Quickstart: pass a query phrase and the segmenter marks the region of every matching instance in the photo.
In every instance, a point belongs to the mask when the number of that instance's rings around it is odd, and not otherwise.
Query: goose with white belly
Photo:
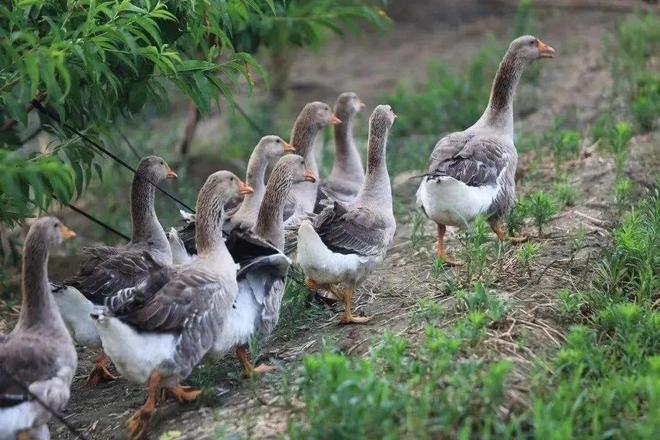
[[[312,102],[306,104],[296,119],[292,130],[290,142],[296,150],[296,152],[304,158],[306,164],[314,175],[318,176],[317,152],[315,147],[318,135],[329,124],[336,125],[342,122],[332,111],[329,105],[322,102]],[[287,224],[296,224],[307,214],[313,212],[317,197],[319,181],[313,182],[304,182],[296,184],[291,190],[291,194],[284,209],[284,219]]]
[[[370,117],[368,147],[367,171],[364,183],[355,201],[350,204],[334,202],[323,210],[312,222],[304,219],[298,231],[297,248],[297,261],[304,273],[307,285],[311,288],[319,288],[333,291],[338,297],[343,299],[345,306],[342,323],[363,323],[371,318],[353,316],[351,309],[352,297],[356,288],[385,256],[394,236],[396,225],[392,207],[392,198],[389,175],[386,164],[386,143],[389,131],[396,117],[389,105],[379,105]],[[343,291],[338,293],[335,286],[343,284]]]
[[[132,237],[130,243],[121,247],[102,246],[83,249],[88,258],[81,266],[77,275],[61,283],[53,283],[52,292],[65,322],[77,343],[92,348],[101,348],[101,342],[93,322],[90,317],[90,312],[119,290],[135,286],[146,279],[151,270],[172,264],[172,252],[166,236],[155,211],[155,186],[166,179],[176,179],[177,175],[161,157],[150,156],[141,160],[133,180],[130,193],[130,208],[132,223]],[[95,369],[88,376],[88,384],[95,385],[104,380],[112,380],[117,378],[108,370],[109,360],[103,352],[96,361]]]
[[[226,247],[221,230],[224,205],[232,198],[252,190],[229,171],[219,171],[209,177],[199,193],[197,203],[197,222],[196,235],[198,258],[186,266],[168,267],[151,273],[146,281],[129,292],[121,292],[108,300],[105,308],[95,311],[92,315],[105,349],[121,374],[134,383],[148,383],[148,397],[143,407],[129,419],[129,439],[144,439],[161,389],[166,390],[179,401],[189,401],[198,397],[199,391],[180,386],[180,382],[187,377],[212,346],[237,295],[236,266]]]
[[[438,141],[430,157],[429,166],[417,192],[417,204],[437,225],[436,255],[450,265],[460,264],[447,256],[444,244],[444,237],[447,225],[464,227],[480,214],[488,216],[492,229],[500,240],[506,239],[502,219],[515,203],[515,173],[517,165],[517,153],[514,143],[513,99],[518,82],[525,68],[536,60],[553,57],[555,53],[554,49],[533,36],[523,36],[512,41],[500,64],[492,85],[488,106],[478,121],[466,130],[449,134]]]
[[[33,397],[35,396],[55,411],[60,412],[65,408],[70,396],[70,387],[77,365],[77,355],[74,345],[51,294],[47,276],[47,267],[49,247],[58,245],[65,239],[76,235],[54,217],[43,217],[33,223],[26,238],[23,257],[22,278],[22,304],[18,323],[9,335],[0,335],[0,439],[32,439],[45,440],[50,438],[47,423],[52,414]],[[23,383],[29,392],[12,380],[12,378]]]
[[[224,322],[211,354],[219,357],[234,348],[247,376],[257,373],[269,371],[273,368],[264,364],[253,368],[246,350],[251,337],[256,334],[263,338],[269,336],[277,324],[286,278],[291,261],[282,252],[284,241],[283,213],[286,200],[293,185],[304,181],[313,182],[317,179],[306,167],[304,159],[300,156],[291,154],[280,159],[271,173],[265,193],[254,226],[244,224],[234,228],[227,238],[227,246],[234,259],[241,267],[237,275],[239,290],[237,298]]]
[[[243,224],[253,226],[266,189],[266,172],[268,167],[272,162],[285,154],[295,152],[295,148],[278,136],[269,135],[261,138],[251,154],[248,162],[245,181],[255,192],[246,195],[238,208],[225,222],[223,226],[223,231],[228,234],[235,226]],[[196,254],[195,243],[195,225],[194,220],[190,220],[186,226],[177,232],[189,256]],[[176,241],[175,235],[171,235],[170,241],[173,246],[173,251],[179,256],[179,245]],[[187,259],[187,257],[173,259],[175,264],[179,264]]]
[[[329,176],[320,183],[315,212],[319,212],[327,200],[335,200],[348,203],[354,200],[363,184],[365,176],[362,161],[353,136],[353,127],[357,114],[366,106],[355,93],[348,92],[340,95],[335,103],[334,114],[343,122],[333,126],[334,133],[335,155],[333,167]]]

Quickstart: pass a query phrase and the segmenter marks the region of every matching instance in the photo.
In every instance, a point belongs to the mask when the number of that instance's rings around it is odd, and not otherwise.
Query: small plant
[[[439,319],[443,316],[443,312],[441,306],[437,302],[430,298],[421,298],[417,303],[417,307],[414,312],[414,318],[425,321],[429,322],[434,321]]]
[[[584,298],[582,294],[578,292],[574,292],[567,289],[562,289],[559,293],[559,310],[562,316],[573,321],[575,321],[580,312],[580,305],[584,303]]]
[[[410,239],[411,245],[414,249],[418,249],[421,245],[427,241],[428,236],[425,232],[425,226],[427,219],[425,215],[417,210],[411,211],[410,218],[411,230]]]
[[[527,215],[527,209],[522,200],[518,200],[512,209],[508,212],[505,220],[507,231],[510,236],[515,236],[519,234],[524,226],[524,222]]]
[[[564,182],[558,182],[554,184],[553,195],[561,207],[574,206],[578,195],[577,190],[568,183]]]
[[[554,215],[558,212],[557,206],[549,195],[542,191],[538,191],[528,196],[525,202],[528,213],[533,220],[538,232],[539,237],[543,237],[543,225]]]
[[[632,114],[639,128],[642,132],[647,132],[652,130],[660,114],[660,75],[654,72],[646,72],[637,79],[637,90],[636,94],[632,100],[630,108]]]
[[[541,247],[537,244],[528,242],[521,245],[516,254],[516,258],[517,262],[525,268],[530,278],[532,277],[531,263],[538,255]]]
[[[553,123],[553,128],[544,132],[542,138],[542,144],[549,145],[552,151],[554,160],[555,170],[558,174],[562,163],[566,160],[572,159],[577,156],[581,142],[581,137],[578,131],[562,129],[562,121],[556,117]]]
[[[461,240],[463,245],[459,254],[464,263],[465,285],[470,286],[475,279],[482,279],[485,275],[486,266],[488,262],[489,248],[488,244],[490,233],[490,227],[486,218],[482,216],[478,216],[468,228],[463,232]]]
[[[487,290],[482,283],[477,283],[473,289],[468,291],[462,290],[456,293],[457,298],[469,312],[483,312],[488,319],[489,323],[496,322],[502,319],[506,311],[506,307],[505,302]]]
[[[627,207],[629,206],[631,201],[632,195],[632,183],[629,179],[625,178],[621,178],[615,181],[614,190],[616,203],[619,211],[623,211]]]
[[[585,242],[585,233],[584,226],[580,225],[577,232],[575,236],[571,242],[571,256],[569,261],[568,266],[571,266],[572,262],[577,254],[577,252],[584,248]]]
[[[632,127],[627,122],[618,122],[609,130],[608,137],[608,142],[607,144],[614,158],[615,166],[615,173],[618,179],[623,175],[624,168],[627,155],[627,145],[632,136]]]

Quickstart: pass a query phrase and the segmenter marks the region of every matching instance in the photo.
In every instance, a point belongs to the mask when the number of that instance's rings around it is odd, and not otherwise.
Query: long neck
[[[282,251],[284,247],[284,239],[283,216],[286,200],[292,185],[292,179],[287,176],[285,171],[278,170],[277,174],[273,173],[270,178],[266,190],[257,218],[257,221],[254,227],[254,232],[271,243]]]
[[[253,152],[249,160],[246,175],[246,181],[254,190],[254,192],[246,195],[244,199],[240,209],[244,206],[248,209],[252,208],[257,209],[264,195],[266,185],[265,180],[265,175],[268,165],[268,160],[258,146]]]
[[[480,119],[479,123],[484,124],[491,128],[501,130],[504,134],[513,138],[513,100],[518,83],[527,63],[523,60],[517,59],[513,52],[507,52],[502,60],[500,64],[492,85],[489,102],[487,107]]]
[[[47,275],[48,250],[43,238],[35,234],[30,234],[26,242],[23,256],[22,279],[22,307],[17,327],[25,328],[41,323],[45,323],[54,310],[54,303],[51,297],[50,292]]]
[[[163,229],[158,220],[155,209],[155,187],[144,178],[136,175],[133,181],[131,191],[132,239],[132,243],[147,242],[151,241],[153,245],[162,245],[167,244],[167,239]]]
[[[318,169],[315,150],[316,139],[320,131],[316,125],[317,124],[310,124],[304,117],[299,117],[296,121],[292,130],[291,137],[291,142],[296,149],[298,154],[304,157],[306,165],[315,175],[318,175]]]
[[[210,201],[198,203],[196,219],[195,238],[199,257],[206,257],[226,250],[226,248],[222,232],[222,219],[225,201],[215,198]]]
[[[388,133],[388,129],[377,129],[371,128],[369,136],[368,147],[367,170],[365,181],[356,201],[364,205],[369,205],[375,208],[384,208],[391,207],[392,201],[390,181],[386,163],[386,144]]]
[[[339,116],[343,123],[334,126],[335,152],[335,160],[331,174],[333,176],[342,176],[359,177],[363,179],[364,173],[360,156],[355,144],[353,136],[353,129],[355,117],[355,113],[350,113],[346,112],[345,114],[340,113]]]

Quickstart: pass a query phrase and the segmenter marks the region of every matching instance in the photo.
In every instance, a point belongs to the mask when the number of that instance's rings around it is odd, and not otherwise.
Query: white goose
[[[344,284],[343,292],[336,295],[344,300],[345,308],[342,323],[359,323],[367,321],[371,318],[353,316],[351,309],[352,297],[355,289],[384,257],[397,229],[393,212],[390,182],[386,164],[386,143],[389,130],[396,116],[388,105],[379,105],[371,115],[368,145],[368,157],[366,179],[355,201],[347,205],[336,202],[324,209],[314,220],[313,224],[308,220],[303,221],[298,231],[297,260],[305,276],[307,285],[313,288],[325,288],[334,292],[334,286]]]
[[[501,62],[493,83],[487,108],[476,123],[464,131],[452,133],[439,140],[431,155],[428,170],[417,191],[417,204],[431,220],[437,223],[436,255],[450,265],[461,264],[447,257],[444,244],[446,225],[462,227],[469,223],[479,214],[489,215],[491,227],[501,241],[505,236],[501,220],[515,202],[515,183],[514,178],[517,165],[517,154],[513,141],[513,99],[516,87],[525,68],[533,61],[554,56],[554,49],[533,36],[524,36],[513,40]]]

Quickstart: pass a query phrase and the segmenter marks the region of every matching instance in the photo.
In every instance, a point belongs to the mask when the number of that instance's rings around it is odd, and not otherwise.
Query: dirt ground
[[[448,326],[457,312],[454,297],[447,295],[447,279],[461,280],[461,270],[434,270],[432,262],[433,226],[425,223],[426,239],[419,243],[410,241],[412,225],[403,217],[399,222],[395,243],[384,263],[360,289],[354,303],[357,310],[375,318],[364,326],[338,326],[339,310],[323,309],[316,321],[284,322],[292,330],[284,337],[278,336],[261,350],[259,360],[279,366],[277,372],[252,379],[242,379],[234,355],[211,366],[215,375],[212,394],[193,405],[165,404],[156,411],[151,439],[169,432],[169,438],[196,439],[227,438],[276,438],[286,431],[288,418],[301,410],[301,404],[292,392],[302,356],[317,351],[329,342],[348,355],[364,355],[386,330],[414,340],[423,334],[424,323],[418,319],[419,299],[429,298],[441,305]],[[542,250],[528,272],[515,262],[515,246],[505,245],[491,272],[494,290],[511,306],[504,326],[490,329],[482,347],[486,358],[507,358],[515,363],[508,410],[527,405],[528,375],[535,360],[562,344],[567,324],[557,317],[557,292],[563,288],[579,289],[587,284],[589,271],[609,242],[610,228],[618,214],[614,204],[612,160],[586,144],[582,157],[567,169],[579,196],[577,205],[563,210],[548,223],[545,237],[536,239],[532,226],[523,230]],[[301,54],[294,65],[292,84],[297,102],[315,99],[331,101],[340,91],[355,90],[371,107],[401,79],[416,81],[423,80],[428,62],[433,59],[453,60],[457,68],[476,53],[480,45],[488,41],[487,34],[510,36],[512,24],[511,10],[491,11],[494,15],[461,16],[462,24],[441,20],[429,12],[426,21],[403,20],[380,38],[372,34],[361,39],[334,40],[318,53]],[[585,127],[606,104],[611,82],[603,57],[603,35],[621,16],[610,12],[545,10],[537,22],[539,36],[557,49],[560,57],[544,65],[540,89],[533,94],[537,111],[516,122],[516,130],[529,132],[550,126],[553,115],[574,115],[580,127]],[[79,347],[79,367],[65,417],[93,439],[125,439],[127,420],[146,398],[145,389],[120,380],[93,388],[85,387],[85,378],[97,353]],[[659,133],[635,137],[627,172],[643,188],[653,183],[654,173],[660,168]],[[402,177],[394,177],[395,194],[403,204],[413,206],[414,183]],[[552,173],[550,162],[535,182],[525,181],[519,191],[523,193],[546,186]],[[54,439],[74,438],[64,427],[53,421],[50,430]],[[581,227],[586,235],[582,248],[574,250],[570,246]],[[449,250],[458,250],[456,235],[450,236]]]

